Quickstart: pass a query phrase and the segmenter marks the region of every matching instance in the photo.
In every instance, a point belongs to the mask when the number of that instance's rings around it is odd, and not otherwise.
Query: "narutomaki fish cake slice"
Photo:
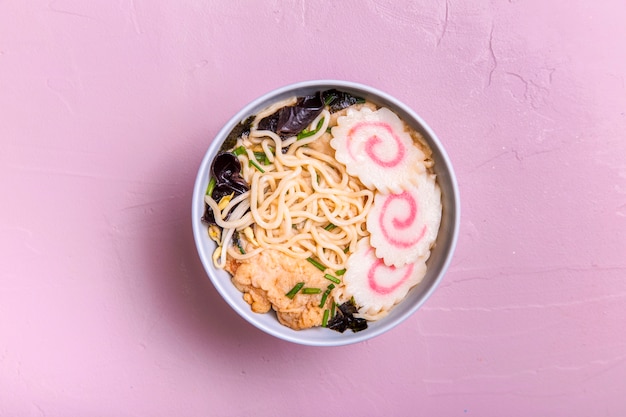
[[[347,114],[337,119],[337,125],[330,130],[334,138],[329,142],[336,152],[335,158],[346,166],[346,170],[352,175],[357,176],[366,187],[373,188],[386,193],[392,192],[399,193],[415,183],[417,176],[425,171],[425,154],[415,145],[411,136],[401,119],[389,109],[383,107],[375,111],[363,106],[360,110],[348,109]]]
[[[428,258],[432,246],[437,237],[441,219],[442,210],[440,190],[436,183],[434,175],[424,174],[418,176],[418,184],[396,194],[376,193],[373,205],[367,219],[366,227],[370,234],[370,243],[376,250],[376,256],[383,259],[386,265],[400,266],[414,262],[422,257]]]
[[[380,258],[376,257],[374,250],[370,245],[368,237],[359,240],[356,252],[348,258],[346,271],[344,278],[347,293],[353,297],[357,305],[361,306],[359,311],[364,317],[375,316],[379,318],[387,314],[391,308],[401,301],[406,295],[408,291],[422,280],[426,272],[426,266],[425,261],[421,259],[416,262],[399,267],[387,266]]]

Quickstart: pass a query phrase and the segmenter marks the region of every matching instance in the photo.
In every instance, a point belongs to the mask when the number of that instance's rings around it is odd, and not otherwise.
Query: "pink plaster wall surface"
[[[4,416],[478,416],[625,416],[626,409],[626,4],[621,0],[493,0],[205,1],[131,0],[0,1],[0,414]],[[204,273],[195,250],[190,225],[191,193],[198,165],[214,134],[243,104],[272,89],[298,80],[340,78],[378,87],[408,104],[430,124],[446,147],[457,171],[463,206],[459,246],[442,285],[421,310],[393,331],[365,343],[335,348],[304,347],[272,338],[247,324],[221,300]]]

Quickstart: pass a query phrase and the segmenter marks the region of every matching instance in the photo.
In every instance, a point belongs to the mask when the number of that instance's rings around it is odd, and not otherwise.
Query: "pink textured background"
[[[272,416],[277,415],[450,416],[626,416],[626,7],[623,0],[323,1],[109,0],[0,0],[0,416]],[[248,325],[220,299],[203,272],[194,247],[190,223],[191,192],[197,167],[214,133],[249,100],[287,83],[316,78],[338,78],[364,83],[385,90],[413,107],[438,133],[456,167],[463,203],[461,236],[454,261],[441,287],[423,309],[396,329],[370,342],[339,348],[308,348],[277,340]]]

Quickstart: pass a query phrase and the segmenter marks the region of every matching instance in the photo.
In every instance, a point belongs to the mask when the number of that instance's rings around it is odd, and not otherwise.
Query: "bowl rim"
[[[451,263],[457,244],[460,225],[460,198],[457,180],[451,161],[443,145],[436,134],[424,120],[410,107],[384,91],[366,84],[336,79],[319,79],[291,83],[271,90],[250,101],[226,122],[210,142],[198,169],[193,189],[191,219],[195,245],[205,272],[224,301],[244,319],[255,327],[279,339],[298,344],[312,346],[339,346],[357,343],[374,338],[396,327],[413,315],[438,288]],[[341,338],[319,339],[312,340],[305,337],[307,330],[296,331],[285,327],[286,331],[278,331],[260,320],[255,315],[263,316],[251,311],[249,304],[234,301],[211,272],[214,268],[211,255],[203,252],[201,237],[202,232],[198,199],[203,199],[205,192],[204,186],[206,170],[223,141],[235,125],[284,96],[297,95],[297,91],[317,87],[360,91],[377,97],[391,104],[395,113],[400,110],[413,119],[428,137],[425,139],[431,148],[435,148],[438,155],[437,165],[444,165],[449,178],[450,187],[447,191],[451,197],[453,213],[450,224],[451,236],[449,237],[448,250],[434,279],[421,298],[393,320],[385,325],[373,326],[362,332],[343,334]],[[228,284],[233,285],[229,280]]]

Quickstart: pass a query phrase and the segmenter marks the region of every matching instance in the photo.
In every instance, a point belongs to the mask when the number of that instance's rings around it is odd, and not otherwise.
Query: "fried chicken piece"
[[[234,269],[232,280],[234,285],[243,293],[244,300],[250,304],[253,312],[260,313],[266,313],[271,309],[275,310],[279,321],[284,325],[296,330],[304,329],[321,325],[324,307],[319,307],[322,294],[330,282],[323,277],[323,273],[304,259],[298,259],[290,257],[278,251],[267,249],[249,260],[241,261]],[[304,288],[321,288],[320,294],[303,294],[301,290],[292,300],[285,295],[299,282],[305,282]]]

